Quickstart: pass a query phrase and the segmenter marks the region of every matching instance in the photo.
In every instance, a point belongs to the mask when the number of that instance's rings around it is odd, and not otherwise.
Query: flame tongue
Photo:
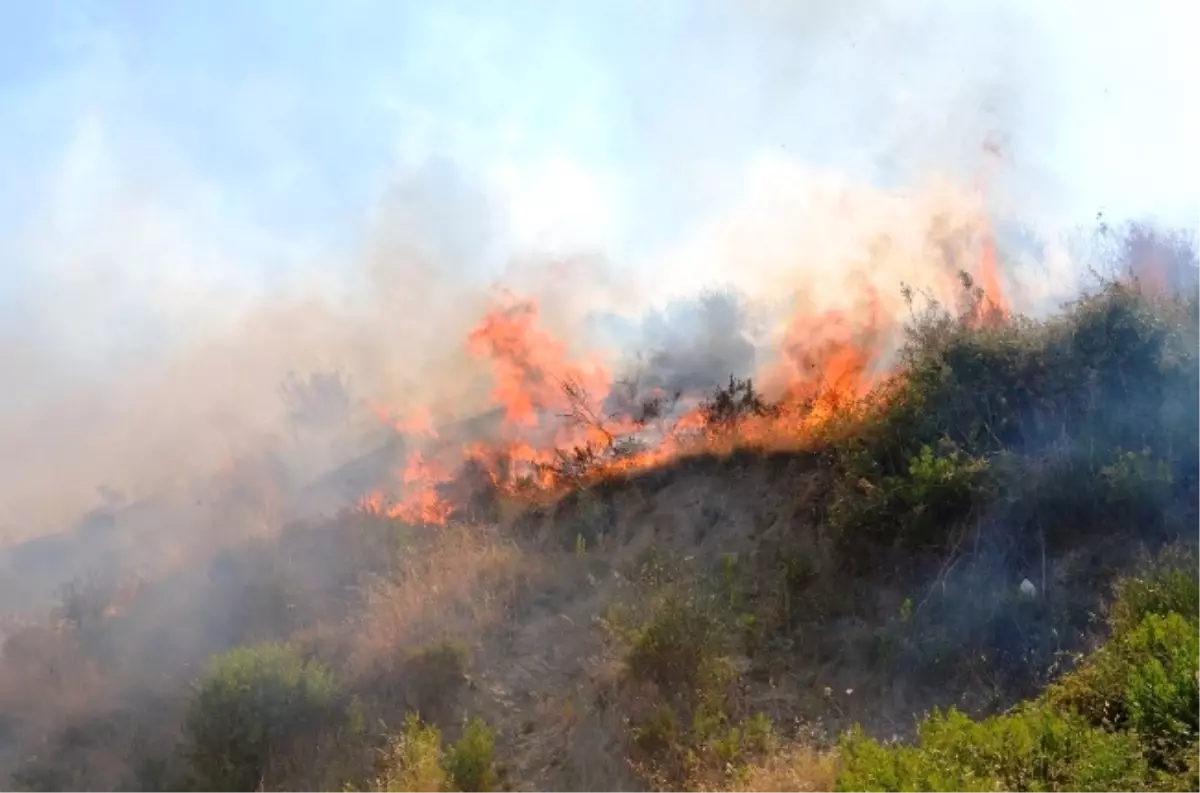
[[[1006,315],[1010,313],[1010,307],[1001,287],[999,273],[996,244],[994,239],[990,233],[985,236],[982,245],[982,252],[980,262],[980,278],[985,297],[996,309]]]
[[[531,300],[519,300],[489,313],[468,336],[468,348],[471,353],[490,362],[495,382],[493,399],[505,408],[507,422],[518,427],[537,426],[546,411],[564,411],[570,409],[570,390],[586,395],[589,400],[596,396],[605,397],[611,380],[608,372],[600,365],[587,368],[569,363],[566,344],[540,327],[538,306]]]

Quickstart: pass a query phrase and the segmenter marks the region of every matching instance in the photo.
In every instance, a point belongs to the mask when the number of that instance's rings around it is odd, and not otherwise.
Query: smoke
[[[8,330],[3,345],[11,387],[1,396],[0,441],[6,450],[0,497],[4,525],[19,535],[47,531],[91,505],[99,486],[109,486],[135,499],[197,476],[261,447],[267,437],[286,433],[284,407],[277,390],[287,373],[344,369],[362,393],[381,400],[402,396],[404,386],[437,379],[469,326],[473,307],[470,268],[479,264],[481,251],[466,228],[485,238],[487,217],[472,195],[435,167],[400,176],[382,205],[366,246],[351,255],[361,264],[339,263],[335,278],[317,268],[325,263],[312,251],[281,285],[253,269],[263,255],[293,255],[286,249],[270,249],[241,235],[220,217],[174,198],[168,183],[139,194],[132,175],[97,175],[83,160],[99,165],[129,156],[117,145],[102,146],[91,132],[74,148],[97,149],[86,155],[70,151],[71,163],[15,257],[33,273],[20,299],[25,322]]]
[[[644,322],[641,349],[649,351],[645,365],[647,372],[642,384],[649,389],[659,389],[665,393],[678,392],[693,394],[702,392],[728,377],[745,378],[754,375],[756,351],[750,333],[750,319],[745,301],[732,291],[706,293],[693,301],[674,301],[662,311],[650,314]]]
[[[466,4],[415,15],[411,67],[393,61],[370,28],[388,26],[399,11],[358,6],[337,12],[340,31],[362,37],[360,56],[306,96],[298,88],[308,73],[288,51],[228,67],[230,111],[205,133],[192,128],[218,109],[216,85],[168,52],[183,34],[161,19],[105,16],[69,21],[65,63],[33,83],[20,107],[29,128],[57,130],[40,148],[28,133],[9,152],[28,200],[9,218],[0,353],[9,385],[0,396],[0,524],[11,541],[60,530],[113,491],[128,503],[215,474],[246,455],[284,453],[297,487],[379,442],[376,404],[402,413],[424,407],[446,422],[489,408],[487,373],[464,347],[467,336],[501,286],[538,300],[544,325],[577,353],[623,360],[641,351],[655,385],[682,390],[757,370],[777,349],[795,312],[855,311],[864,288],[876,289],[898,316],[900,283],[940,289],[975,253],[978,233],[1002,220],[1049,240],[1037,266],[1012,256],[1003,272],[1020,308],[1042,310],[1073,287],[1074,263],[1055,251],[1054,234],[1075,207],[1063,198],[1078,171],[1056,170],[1050,154],[1076,115],[1057,18],[1011,4],[757,3],[665,4],[633,21],[619,9],[495,8]],[[344,407],[330,432],[299,431],[279,388],[290,374],[344,374]],[[319,35],[305,40],[314,64],[328,64],[347,42]],[[398,155],[350,156],[360,130],[379,128],[369,145]],[[318,123],[313,112],[343,94],[361,101],[337,100],[347,118]],[[201,25],[192,48],[223,34]],[[445,80],[445,97],[429,93],[436,79]],[[728,296],[696,297],[723,284]]]

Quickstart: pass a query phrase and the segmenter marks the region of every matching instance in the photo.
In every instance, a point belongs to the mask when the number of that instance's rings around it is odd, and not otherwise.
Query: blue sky
[[[765,155],[845,175],[847,179],[896,187],[936,170],[966,179],[976,172],[983,138],[998,133],[1010,158],[1000,182],[1011,203],[1055,228],[1087,221],[1102,209],[1110,219],[1148,214],[1196,225],[1199,123],[1189,84],[1198,70],[1188,3],[796,2],[749,0],[745,2],[418,2],[282,0],[46,0],[0,4],[0,216],[5,236],[0,290],[19,305],[38,305],[49,294],[85,303],[117,281],[129,286],[129,300],[105,308],[109,318],[163,290],[199,317],[216,294],[249,293],[299,272],[344,267],[380,223],[412,223],[445,244],[470,247],[473,227],[497,256],[552,242],[602,250],[620,267],[672,246],[739,200],[746,170]],[[394,206],[416,209],[400,219]]]

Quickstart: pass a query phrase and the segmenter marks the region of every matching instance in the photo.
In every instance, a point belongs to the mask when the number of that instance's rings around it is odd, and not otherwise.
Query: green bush
[[[976,723],[958,711],[931,714],[920,726],[917,746],[886,747],[854,730],[841,743],[842,769],[837,782],[838,790],[890,790],[971,791],[994,790],[1125,790],[1144,787],[1148,769],[1135,736],[1103,731],[1074,716],[1062,716],[1037,707]]]
[[[862,570],[873,559],[872,546],[889,551],[902,550],[915,558],[930,550],[940,551],[948,544],[953,533],[989,495],[989,462],[983,458],[972,457],[945,438],[935,445],[923,445],[909,458],[902,474],[877,476],[878,466],[866,448],[849,449],[843,458],[843,471],[836,482],[829,510],[830,525],[853,568]]]
[[[631,727],[631,737],[635,746],[646,755],[652,757],[665,755],[681,743],[683,732],[679,717],[674,709],[664,704],[659,704],[644,717],[636,721]]]
[[[424,724],[414,712],[407,716],[402,734],[389,741],[382,753],[379,772],[371,789],[380,793],[399,793],[403,791],[440,791],[446,789],[447,775],[443,765],[442,734],[437,727]]]
[[[498,777],[495,767],[494,733],[480,718],[476,717],[469,720],[460,739],[450,750],[445,759],[445,768],[458,791],[492,791],[497,787]]]
[[[1081,668],[1050,688],[1043,699],[1058,710],[1078,712],[1095,725],[1114,730],[1129,730],[1139,735],[1152,766],[1165,771],[1180,772],[1186,765],[1185,755],[1197,738],[1200,707],[1200,682],[1196,679],[1200,666],[1200,638],[1197,633],[1197,623],[1175,613],[1164,616],[1149,613],[1137,627],[1113,639],[1084,663]]]
[[[908,547],[941,550],[955,535],[954,529],[983,498],[1005,492],[1016,540],[1066,548],[1081,536],[1138,527],[1143,536],[1194,528],[1200,434],[1200,368],[1198,364],[1194,298],[1155,301],[1124,285],[1113,285],[1081,299],[1061,315],[1039,322],[1015,319],[982,328],[969,312],[961,318],[939,308],[917,318],[902,356],[904,375],[875,397],[873,407],[855,435],[837,451],[839,475],[830,509],[830,521],[844,535],[848,560],[870,559],[871,544],[892,547],[896,540],[912,539]],[[1000,482],[993,462],[1001,454],[1015,459]]]
[[[726,657],[732,648],[729,627],[723,619],[715,598],[700,594],[685,595],[673,593],[665,598],[646,623],[636,630],[627,659],[629,673],[633,679],[654,683],[662,694],[670,700],[692,705],[700,702],[720,700],[729,679]]]
[[[974,452],[1044,446],[1059,436],[1093,438],[1100,449],[1140,448],[1148,442],[1157,452],[1168,448],[1158,442],[1167,436],[1194,433],[1196,416],[1170,416],[1177,421],[1164,422],[1163,412],[1196,378],[1195,324],[1188,317],[1188,300],[1153,301],[1130,286],[1115,284],[1076,301],[1063,313],[1040,323],[1013,321],[999,328],[982,328],[936,315],[917,323],[905,353],[908,386],[903,397],[920,410],[907,415],[907,441],[929,443],[930,432],[948,432],[953,441]]]
[[[675,707],[661,704],[632,725],[631,738],[636,751],[633,758],[635,768],[657,789],[722,789],[743,778],[755,764],[772,755],[779,748],[779,738],[771,721],[762,713],[738,721],[722,708],[705,704],[696,708],[689,724],[680,717]]]
[[[1150,615],[1124,639],[1126,650],[1135,659],[1128,667],[1125,686],[1130,726],[1142,739],[1148,756],[1155,766],[1172,771],[1183,769],[1183,755],[1196,740],[1200,721],[1200,643],[1196,623],[1189,623],[1176,613],[1165,616]]]
[[[379,768],[371,789],[380,793],[408,791],[492,791],[498,786],[499,777],[495,765],[493,731],[478,717],[469,720],[459,741],[447,750],[443,749],[443,733],[435,726],[424,723],[416,713],[410,713],[406,718],[403,732],[388,742],[381,754]]]
[[[1197,572],[1194,565],[1181,565],[1158,562],[1145,575],[1122,580],[1110,617],[1114,632],[1109,641],[1037,699],[1010,713],[977,722],[956,711],[931,715],[922,723],[915,746],[885,746],[869,738],[857,729],[844,738],[841,748],[842,768],[838,783],[841,789],[926,790],[1053,789],[1196,789],[1198,751],[1200,747],[1200,617],[1197,613]]]
[[[1144,735],[1151,721],[1172,734],[1190,724],[1190,734],[1195,738],[1197,713],[1197,668],[1200,664],[1200,639],[1196,638],[1200,619],[1200,576],[1193,553],[1171,550],[1163,554],[1140,575],[1124,577],[1116,585],[1117,596],[1110,610],[1111,639],[1073,672],[1047,690],[1044,698],[1057,708],[1077,710],[1098,725],[1122,729],[1140,720]]]
[[[334,676],[321,664],[305,659],[297,650],[285,644],[271,643],[235,648],[215,658],[194,692],[185,720],[189,756],[202,789],[227,790],[252,790],[264,783],[271,762],[281,754],[301,750],[303,742],[312,740],[336,713],[338,689]]]
[[[1133,629],[1151,614],[1165,616],[1172,613],[1181,615],[1190,620],[1200,621],[1200,568],[1195,553],[1180,548],[1170,548],[1163,552],[1158,560],[1150,564],[1143,574],[1124,577],[1116,584],[1116,597],[1111,609],[1109,619],[1114,635],[1122,635]]]
[[[737,775],[745,771],[749,763],[767,756],[777,748],[778,739],[771,721],[765,715],[760,713],[739,723],[730,724],[728,719],[717,713],[708,714],[702,713],[695,718],[693,729],[697,760],[714,768]]]
[[[630,643],[626,663],[635,696],[629,718],[633,765],[640,775],[656,789],[721,789],[729,786],[778,746],[773,724],[762,714],[749,715],[735,688],[737,677],[732,658],[742,647],[751,626],[746,617],[731,607],[733,566],[728,556],[712,595],[703,589],[668,590],[621,635]]]

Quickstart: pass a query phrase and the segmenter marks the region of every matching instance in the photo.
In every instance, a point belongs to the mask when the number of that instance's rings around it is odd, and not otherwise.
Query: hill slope
[[[711,787],[1033,788],[1196,787],[1196,527],[1200,521],[1200,380],[1197,299],[1153,296],[1118,282],[1043,322],[931,309],[915,316],[900,374],[861,403],[840,405],[801,445],[772,450],[739,435],[741,417],[772,409],[736,379],[713,397],[710,448],[634,473],[579,477],[580,486],[545,499],[477,489],[459,521],[440,527],[406,525],[369,512],[350,513],[200,560],[168,581],[150,582],[122,609],[111,609],[111,589],[80,592],[53,624],[29,627],[6,640],[0,682],[10,786],[183,788],[596,789]],[[874,742],[919,740],[903,749]],[[1024,701],[1013,714],[976,724]],[[933,708],[957,710],[920,721]]]

